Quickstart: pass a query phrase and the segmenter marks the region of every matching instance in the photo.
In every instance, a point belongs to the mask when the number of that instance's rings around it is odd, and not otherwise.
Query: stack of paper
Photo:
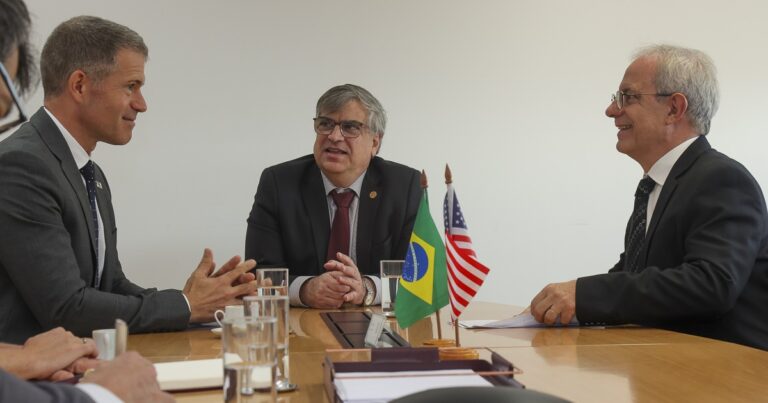
[[[208,359],[202,360],[179,361],[154,364],[157,374],[158,382],[162,390],[168,391],[177,390],[192,389],[215,388],[222,387],[223,381],[223,364],[222,359]]]
[[[493,386],[491,383],[470,369],[459,369],[457,370],[413,371],[391,372],[351,372],[335,373],[334,384],[339,398],[344,402],[364,403],[385,402],[411,394],[431,389],[461,386]]]
[[[514,316],[510,318],[499,320],[467,320],[459,321],[459,326],[466,328],[525,328],[538,327],[561,326],[579,326],[579,322],[575,317],[566,325],[560,324],[559,322],[554,325],[548,325],[538,322],[528,311]]]

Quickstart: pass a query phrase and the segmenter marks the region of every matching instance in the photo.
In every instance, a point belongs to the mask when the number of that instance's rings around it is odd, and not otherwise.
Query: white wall
[[[145,91],[150,110],[140,117],[130,145],[119,147],[100,144],[93,156],[108,174],[117,212],[121,258],[128,276],[141,285],[180,288],[205,247],[212,247],[219,262],[243,252],[245,225],[261,170],[267,166],[311,152],[314,135],[311,125],[316,99],[330,86],[348,82],[364,86],[380,99],[391,116],[381,156],[427,171],[430,181],[432,213],[441,215],[443,166],[448,161],[479,257],[493,270],[477,299],[525,305],[544,284],[605,271],[618,259],[635,186],[642,172],[637,163],[615,151],[615,127],[603,113],[635,48],[661,41],[698,48],[711,54],[719,68],[723,101],[709,138],[713,145],[745,164],[762,184],[768,183],[768,165],[764,159],[768,121],[763,117],[768,81],[765,77],[768,6],[759,1],[706,2],[701,0],[501,1],[346,1],[28,0],[39,48],[56,24],[74,15],[91,14],[121,22],[141,33],[150,48]],[[27,102],[31,112],[41,105],[41,90]]]

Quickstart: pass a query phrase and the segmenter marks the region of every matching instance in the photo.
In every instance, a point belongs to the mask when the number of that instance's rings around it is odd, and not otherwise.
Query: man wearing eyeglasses
[[[569,322],[575,315],[581,324],[642,324],[768,349],[768,323],[765,319],[768,305],[768,215],[762,191],[753,177],[742,165],[711,148],[706,138],[719,101],[715,67],[709,57],[697,50],[660,45],[641,50],[625,72],[624,77],[606,112],[618,128],[616,149],[637,161],[645,172],[636,192],[634,210],[626,229],[624,250],[615,266],[606,273],[548,285],[532,299],[530,310],[538,321],[548,324]]]
[[[0,4],[0,55],[0,106],[0,135],[27,119],[22,109],[19,94],[24,94],[32,89],[35,74],[34,63],[29,42],[30,20],[26,7],[22,1],[8,1]]]
[[[421,196],[419,174],[416,170],[378,157],[386,123],[386,115],[379,101],[365,89],[355,85],[347,84],[331,88],[318,99],[314,121],[315,139],[313,155],[309,155],[268,168],[263,171],[248,220],[245,258],[256,259],[260,267],[288,267],[291,279],[289,292],[292,305],[320,308],[339,308],[342,304],[371,305],[380,302],[379,261],[404,258]]]

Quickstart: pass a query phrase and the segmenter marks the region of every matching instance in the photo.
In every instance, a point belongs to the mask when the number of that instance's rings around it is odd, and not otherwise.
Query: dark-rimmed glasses
[[[16,90],[15,84],[13,82],[3,64],[4,63],[0,63],[0,75],[2,75],[2,79],[8,89],[12,99],[18,111],[18,118],[10,122],[0,125],[0,134],[26,121],[27,117],[22,108],[20,98]]]
[[[332,119],[324,117],[313,118],[315,132],[319,135],[329,135],[334,131],[337,124],[340,128],[342,136],[348,138],[355,138],[361,136],[367,127],[365,124],[357,121],[342,121],[338,122]]]
[[[615,102],[619,110],[623,109],[623,108],[627,103],[627,99],[634,97],[634,98],[639,99],[639,97],[644,95],[661,96],[670,96],[675,93],[628,93],[620,90],[615,93],[611,95],[611,103]]]

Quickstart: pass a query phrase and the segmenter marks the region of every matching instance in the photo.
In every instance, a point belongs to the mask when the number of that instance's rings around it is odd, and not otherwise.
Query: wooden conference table
[[[463,347],[479,347],[480,358],[489,359],[491,348],[523,371],[514,377],[531,389],[553,394],[577,402],[726,402],[749,402],[768,401],[768,352],[725,342],[663,330],[637,327],[616,327],[612,328],[551,328],[476,330],[460,329],[460,339]],[[327,353],[336,361],[358,361],[371,359],[368,350],[342,350],[316,310],[291,308],[291,325],[294,332],[290,340],[290,379],[299,386],[297,391],[279,394],[279,402],[327,402],[323,384],[322,361]],[[128,348],[139,352],[153,362],[215,358],[220,356],[220,339],[207,328],[180,332],[130,335]],[[479,302],[473,302],[461,319],[499,319],[511,316],[520,310],[511,306]],[[395,321],[389,323],[414,346],[436,336],[435,317],[421,321],[405,331],[398,329]],[[221,389],[175,393],[178,402],[209,402],[222,400]],[[443,325],[443,336],[453,338],[453,328],[448,325]],[[441,318],[448,318],[448,311],[444,309]],[[373,312],[378,312],[380,307],[372,307]]]

